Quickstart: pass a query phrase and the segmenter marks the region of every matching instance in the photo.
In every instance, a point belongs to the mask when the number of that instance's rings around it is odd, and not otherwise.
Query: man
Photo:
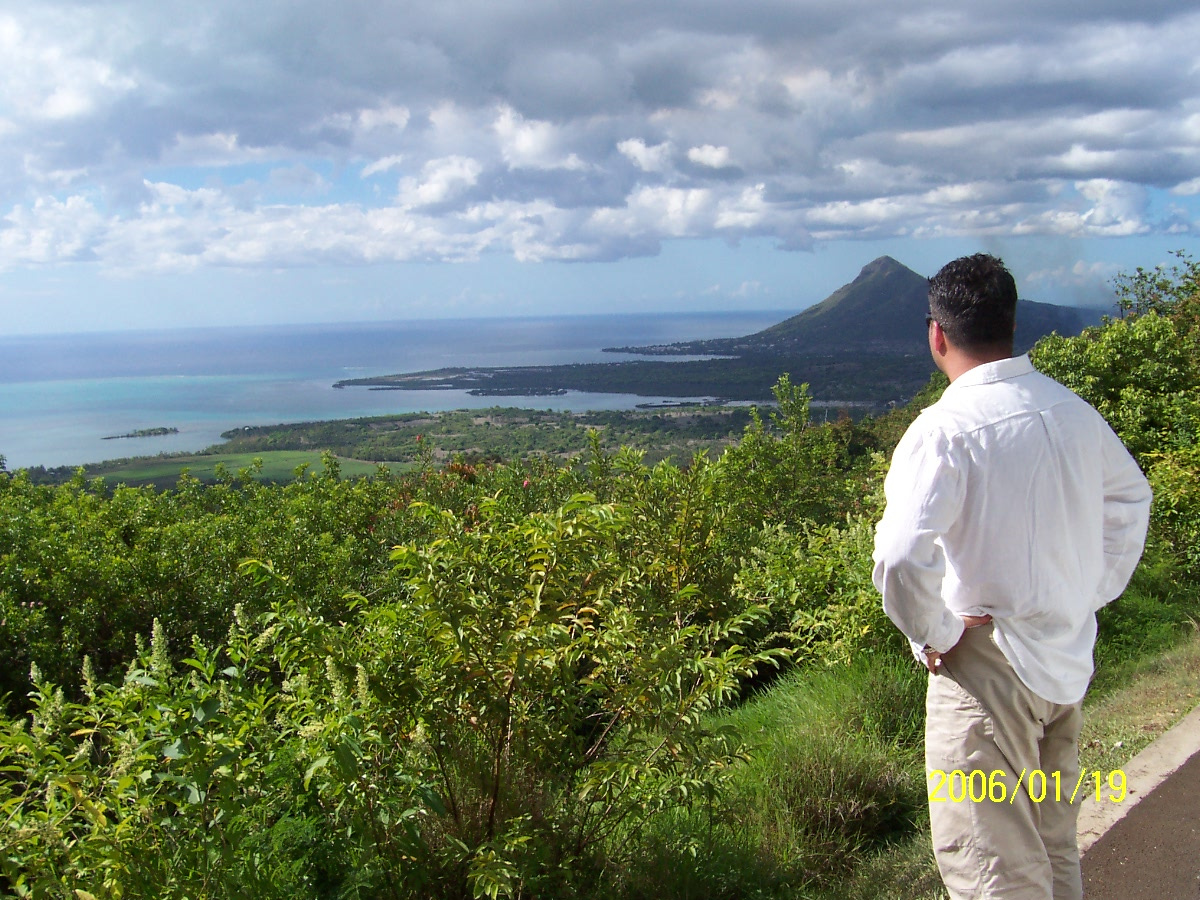
[[[927,695],[926,756],[932,836],[939,869],[952,899],[1077,900],[1083,895],[1076,837],[1078,802],[1088,789],[1077,790],[1080,703],[1092,674],[1097,609],[1121,594],[1141,554],[1148,520],[1151,491],[1140,469],[1099,414],[1069,390],[1034,370],[1027,356],[1012,357],[1017,295],[1015,282],[998,258],[980,254],[952,261],[930,280],[928,338],[935,365],[951,380],[942,398],[919,416],[897,446],[885,484],[886,510],[876,530],[874,581],[886,611],[931,673]]]

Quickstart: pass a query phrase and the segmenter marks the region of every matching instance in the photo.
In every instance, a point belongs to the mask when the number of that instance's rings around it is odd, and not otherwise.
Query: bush
[[[1079,337],[1064,338],[1055,334],[1040,340],[1031,357],[1039,370],[1064,384],[1097,408],[1136,457],[1143,458],[1156,451],[1194,445],[1200,437],[1197,427],[1200,423],[1200,370],[1195,355],[1195,348],[1180,339],[1172,322],[1152,311],[1144,316],[1112,321],[1102,328],[1088,329]]]
[[[120,684],[100,683],[85,662],[83,703],[74,703],[34,671],[33,720],[7,720],[0,734],[0,807],[5,814],[0,886],[6,895],[43,897],[200,896],[313,897],[330,894],[349,895],[364,885],[371,896],[394,894],[403,883],[420,884],[421,837],[413,823],[437,805],[427,787],[412,772],[403,735],[414,729],[409,709],[375,700],[365,668],[349,684],[335,657],[347,654],[341,630],[295,612],[278,611],[253,624],[240,615],[221,650],[194,643],[191,656],[178,666],[171,662],[163,629],[156,623],[152,647],[136,656]]]
[[[797,531],[778,528],[764,530],[738,575],[733,593],[749,601],[764,605],[771,611],[760,639],[773,646],[783,646],[795,652],[797,662],[845,663],[895,637],[895,630],[884,614],[871,578],[872,566],[873,526],[861,518],[839,526],[802,525]]]
[[[417,630],[390,627],[394,609],[370,612],[369,619],[394,637],[385,669],[406,670],[421,698],[422,746],[436,763],[434,779],[447,812],[436,820],[438,847],[459,849],[469,857],[467,877],[477,894],[537,893],[579,881],[579,875],[623,854],[617,837],[653,814],[714,790],[740,751],[705,716],[733,695],[741,681],[778,654],[743,650],[737,636],[762,614],[751,605],[724,619],[692,622],[694,588],[686,586],[665,597],[648,573],[640,540],[655,540],[631,521],[632,511],[579,496],[553,514],[535,514],[517,522],[491,519],[504,503],[482,504],[478,522],[469,528],[447,511],[426,510],[437,522],[431,543],[401,548],[395,554],[411,592],[403,608],[417,620]],[[406,693],[393,677],[388,692]]]
[[[31,686],[26,677],[32,663],[72,699],[79,698],[79,665],[87,654],[101,679],[117,678],[136,651],[136,639],[157,617],[171,645],[182,652],[196,634],[210,646],[222,640],[230,625],[233,607],[241,603],[249,615],[267,610],[278,597],[277,582],[257,582],[239,573],[238,564],[247,557],[268,560],[309,610],[335,620],[347,617],[346,591],[368,594],[384,589],[391,576],[386,556],[390,547],[412,536],[413,521],[396,505],[401,483],[386,478],[341,481],[332,462],[330,469],[283,486],[260,485],[247,475],[207,487],[186,476],[172,492],[121,487],[109,492],[101,481],[85,482],[81,476],[58,488],[33,485],[24,473],[0,477],[0,658],[0,692],[15,710]]]
[[[1151,511],[1151,535],[1192,579],[1200,578],[1200,446],[1166,452],[1152,459],[1148,475],[1154,494],[1154,500]]]

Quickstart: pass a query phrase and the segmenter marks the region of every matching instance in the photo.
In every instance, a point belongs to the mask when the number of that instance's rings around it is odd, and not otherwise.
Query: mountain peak
[[[927,308],[928,280],[886,254],[866,264],[856,278],[819,303],[761,333],[766,338],[789,346],[794,350],[834,350],[852,346],[879,350],[910,349],[912,334],[923,335],[920,326]]]
[[[895,274],[907,273],[911,275],[917,274],[892,257],[884,255],[864,265],[855,281],[873,277],[884,277]]]
[[[887,255],[883,255],[868,263],[863,267],[862,272],[874,271],[878,270],[903,269],[907,270],[908,268],[892,257]]]
[[[668,352],[737,355],[749,354],[787,356],[863,354],[894,355],[924,359],[928,353],[928,279],[886,254],[864,265],[856,278],[830,294],[826,299],[773,326],[745,337],[688,342],[676,345]],[[1017,310],[1016,350],[1027,350],[1042,335],[1055,331],[1064,334],[1076,334],[1097,317],[1087,311],[1019,300]]]
[[[824,300],[788,319],[743,340],[746,345],[770,346],[776,352],[807,353],[894,353],[924,355],[927,351],[928,279],[886,254],[866,264],[855,279],[837,290]],[[1077,333],[1086,323],[1077,310],[1019,301],[1017,319],[1017,350],[1027,349],[1040,336],[1054,330],[1064,333]]]

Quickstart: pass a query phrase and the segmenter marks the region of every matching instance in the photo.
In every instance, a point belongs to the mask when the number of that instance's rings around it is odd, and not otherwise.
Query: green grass
[[[294,479],[297,466],[308,465],[310,471],[323,472],[322,455],[320,451],[265,451],[256,453],[242,453],[138,458],[88,466],[86,470],[88,477],[102,477],[112,484],[122,483],[131,486],[153,485],[162,488],[173,487],[184,470],[188,470],[193,478],[209,482],[217,480],[217,466],[223,466],[229,473],[236,474],[243,469],[252,469],[256,459],[262,459],[262,469],[253,476],[260,481],[285,482]],[[371,475],[376,472],[376,464],[362,460],[338,458],[342,476],[350,478]],[[393,464],[388,467],[395,471],[404,467]]]
[[[1179,643],[1179,636],[1200,620],[1200,587],[1178,568],[1178,563],[1159,547],[1151,545],[1147,551],[1122,596],[1098,613],[1099,632],[1095,655],[1096,673],[1089,690],[1089,696],[1094,702],[1114,689],[1123,688],[1144,660],[1151,659]]]
[[[717,719],[716,726],[726,728],[746,746],[749,759],[737,768],[711,810],[701,801],[690,811],[659,815],[646,831],[638,860],[629,870],[623,892],[630,898],[748,897],[777,898],[813,897],[840,890],[867,858],[888,857],[898,848],[912,846],[902,854],[903,864],[891,863],[909,884],[916,868],[928,884],[927,844],[913,843],[925,818],[925,787],[922,758],[924,676],[906,660],[880,655],[847,667],[809,668],[791,674],[760,695]]]
[[[1200,629],[1193,624],[1188,638],[1163,652],[1148,655],[1130,661],[1120,668],[1121,684],[1101,694],[1089,695],[1089,702],[1085,704],[1085,721],[1080,743],[1080,760],[1085,771],[1099,769],[1106,772],[1119,768],[1172,726],[1200,702]]]

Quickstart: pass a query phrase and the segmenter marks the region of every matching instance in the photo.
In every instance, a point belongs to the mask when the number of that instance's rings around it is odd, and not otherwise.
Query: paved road
[[[1085,851],[1082,863],[1085,900],[1200,900],[1200,753],[1195,753],[1186,762],[1132,806]]]

